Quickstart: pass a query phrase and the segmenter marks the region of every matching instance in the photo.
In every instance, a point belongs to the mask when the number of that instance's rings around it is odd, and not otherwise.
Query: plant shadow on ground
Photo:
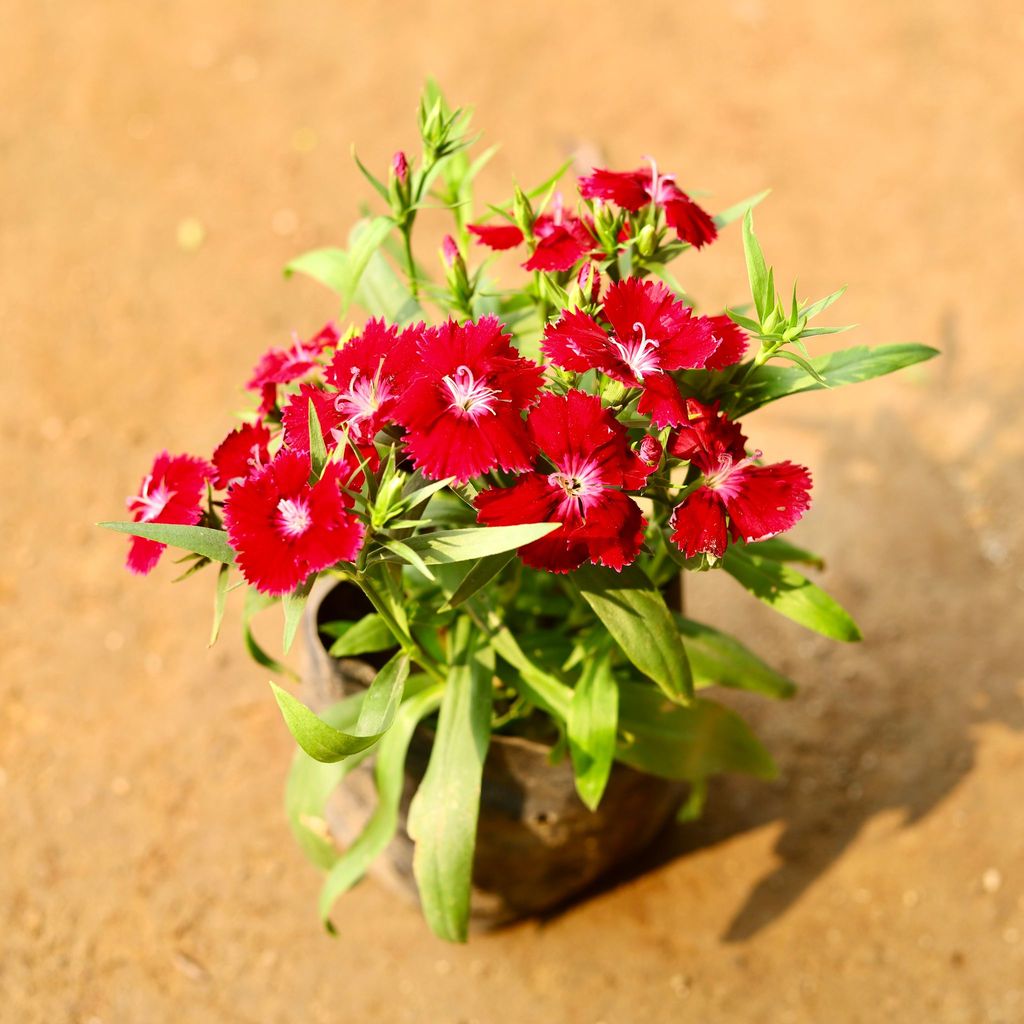
[[[808,656],[789,667],[801,685],[800,695],[788,706],[741,699],[736,703],[761,734],[779,762],[780,778],[774,785],[737,777],[713,781],[703,817],[694,823],[672,825],[641,858],[597,883],[583,898],[612,889],[672,861],[765,825],[782,826],[774,851],[778,862],[752,886],[724,932],[723,942],[743,942],[786,913],[843,854],[872,819],[891,811],[903,815],[898,827],[908,828],[930,813],[966,778],[976,764],[976,727],[993,723],[1024,732],[1024,704],[1018,691],[1019,624],[1009,610],[1019,604],[1024,535],[1017,510],[1024,499],[1024,452],[1020,450],[1021,410],[1013,396],[968,407],[972,421],[935,460],[915,442],[914,429],[950,430],[948,410],[991,388],[969,390],[961,385],[956,396],[940,386],[934,425],[887,411],[849,431],[831,422],[812,425],[830,440],[821,463],[820,486],[834,508],[844,508],[844,522],[826,524],[836,536],[857,538],[841,558],[847,600],[862,621],[869,644],[837,648],[827,641],[808,640]],[[871,564],[871,577],[857,569]]]

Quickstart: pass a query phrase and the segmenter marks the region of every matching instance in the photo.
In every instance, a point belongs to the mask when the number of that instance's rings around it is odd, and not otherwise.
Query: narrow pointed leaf
[[[698,698],[690,706],[682,707],[667,700],[657,690],[645,685],[623,681],[619,685],[619,724],[626,740],[618,748],[617,759],[641,771],[667,778],[697,782],[720,772],[743,772],[763,778],[773,778],[777,772],[773,760],[741,718],[733,712],[705,698]]]
[[[821,556],[795,545],[781,537],[776,537],[746,545],[747,549],[750,553],[777,561],[802,563],[821,570],[825,568],[825,561]]]
[[[378,803],[363,831],[337,860],[326,878],[319,897],[319,912],[322,920],[333,931],[328,919],[332,908],[337,899],[362,879],[373,860],[384,851],[397,831],[400,805],[404,784],[404,768],[409,745],[418,722],[439,707],[444,687],[438,684],[421,691],[408,699],[399,709],[392,727],[383,737],[376,751],[375,775]]]
[[[254,614],[274,603],[274,599],[261,594],[253,588],[247,590],[242,622],[244,643],[249,654],[257,664],[277,674],[297,678],[293,671],[267,653],[256,640],[252,631],[251,620]]]
[[[494,650],[483,644],[467,618],[458,619],[452,647],[452,659],[439,715],[437,731],[426,773],[409,809],[408,830],[416,845],[413,865],[424,915],[434,934],[447,941],[464,942],[467,936],[472,872],[484,760],[489,746],[494,664]]]
[[[468,565],[468,571],[458,574],[458,582],[451,588],[448,583],[455,583],[453,579],[446,579],[446,589],[451,589],[451,594],[442,609],[457,607],[473,596],[499,574],[515,557],[515,551],[510,551],[496,554],[482,558],[473,563],[458,563],[459,570]]]
[[[608,780],[615,754],[618,713],[618,688],[611,668],[610,655],[606,652],[599,656],[588,658],[584,663],[583,672],[573,693],[568,722],[568,741],[574,772],[576,790],[584,804],[592,811],[597,809]]]
[[[693,697],[693,681],[685,650],[674,620],[661,595],[641,569],[634,565],[623,569],[621,573],[588,564],[571,575],[584,598],[635,667],[654,681],[669,698],[685,704]]]
[[[753,595],[780,613],[804,626],[825,636],[847,642],[857,641],[863,638],[855,622],[836,600],[820,588],[784,563],[761,557],[741,548],[729,546],[723,559],[723,568]]]
[[[130,522],[98,522],[100,527],[114,531],[144,538],[187,550],[214,561],[230,565],[235,563],[235,553],[229,544],[226,532],[206,527],[156,523]]]
[[[716,227],[721,228],[742,217],[759,204],[771,193],[769,188],[734,204],[712,217]]]
[[[285,277],[290,277],[296,273],[300,273],[310,277],[335,292],[340,294],[344,285],[348,258],[346,253],[342,248],[333,247],[312,250],[292,259],[284,268]]]
[[[829,307],[841,297],[847,289],[847,286],[844,286],[822,299],[800,309],[799,315],[808,319],[812,319]]]
[[[771,292],[770,279],[770,272],[766,265],[762,250],[754,233],[752,212],[748,209],[744,216],[743,225],[743,243],[751,295],[760,320],[762,324],[771,309],[774,301],[774,296]]]
[[[418,552],[427,564],[445,564],[480,559],[491,555],[514,550],[541,538],[560,527],[561,523],[536,523],[522,525],[473,528],[437,532],[406,538],[404,544]]]
[[[409,658],[403,654],[398,654],[379,671],[365,697],[355,732],[349,733],[335,728],[278,685],[270,684],[286,724],[301,748],[313,759],[326,763],[335,762],[366,749],[378,741],[391,725],[400,702],[404,686],[409,673]]]
[[[776,698],[789,698],[796,692],[796,687],[791,681],[770,667],[737,640],[711,627],[677,615],[676,622],[686,641],[687,652],[696,688],[716,685],[755,692]]]
[[[308,429],[311,477],[312,482],[319,481],[328,462],[328,454],[319,418],[313,401],[311,398],[308,403]]]
[[[862,382],[933,358],[939,354],[937,349],[917,344],[898,344],[872,348],[859,346],[814,357],[810,361],[816,371],[831,388]],[[822,389],[823,385],[803,368],[765,365],[755,370],[744,384],[733,415],[738,418],[775,400],[793,394]]]
[[[292,592],[281,597],[284,617],[283,650],[285,654],[289,653],[301,619],[311,588],[317,577],[316,572],[309,577]]]
[[[211,647],[215,644],[219,634],[225,612],[230,583],[230,568],[227,564],[223,564],[218,573],[214,602],[214,614],[209,643]]]
[[[397,641],[382,617],[376,613],[371,613],[356,622],[349,625],[341,632],[329,651],[330,656],[339,658],[344,657],[351,657],[388,650],[396,645]]]

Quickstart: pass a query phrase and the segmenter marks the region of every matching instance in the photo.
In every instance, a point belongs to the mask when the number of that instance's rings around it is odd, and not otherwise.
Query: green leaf
[[[328,652],[330,656],[338,658],[355,656],[387,650],[395,646],[397,641],[382,617],[376,613],[371,613],[349,626],[341,633]]]
[[[661,594],[638,566],[630,566],[617,573],[610,569],[587,565],[571,574],[583,597],[635,667],[653,680],[670,699],[686,704],[693,697],[693,682],[684,646],[672,616]]]
[[[435,577],[433,573],[417,552],[407,546],[404,542],[396,540],[387,540],[382,543],[385,548],[416,569],[429,581],[434,581]]]
[[[348,256],[342,248],[332,247],[309,251],[291,260],[284,268],[285,277],[290,277],[296,273],[301,273],[324,285],[338,294],[344,285]]]
[[[535,523],[522,525],[473,528],[437,532],[406,538],[404,544],[418,552],[427,564],[445,564],[475,560],[516,549],[543,537],[560,527],[561,523]]]
[[[459,572],[467,563],[457,563],[458,569],[449,571],[445,580],[445,589],[451,593],[441,610],[457,607],[473,596],[498,575],[515,557],[515,551],[499,553],[482,558],[468,566],[468,571]]]
[[[100,527],[114,531],[144,538],[187,550],[214,561],[230,565],[235,563],[235,553],[228,541],[226,531],[204,527],[157,523],[116,521],[97,523]]]
[[[696,688],[717,685],[761,693],[776,698],[788,698],[796,692],[796,687],[791,681],[767,665],[736,639],[711,627],[680,616],[675,616],[679,629],[686,638],[687,651]]]
[[[311,758],[299,747],[294,753],[285,791],[285,809],[291,830],[297,842],[309,859],[322,870],[329,870],[338,859],[339,852],[328,835],[324,812],[329,797],[347,774],[372,752],[369,748],[342,761],[326,764]],[[323,720],[337,729],[348,731],[355,727],[366,692],[362,692],[346,698],[323,713]]]
[[[360,171],[369,183],[381,196],[386,202],[390,202],[390,196],[387,188],[362,162],[357,153],[354,144],[351,150],[351,154],[355,163]]]
[[[214,605],[214,614],[209,643],[211,647],[215,644],[219,634],[225,612],[230,579],[230,567],[226,564],[222,564],[218,574],[215,592]]]
[[[319,897],[319,912],[322,920],[330,927],[328,918],[335,901],[361,879],[374,859],[386,849],[398,828],[399,809],[404,786],[404,768],[409,745],[416,727],[421,720],[439,707],[444,689],[443,684],[437,684],[423,690],[406,700],[399,709],[392,727],[381,740],[376,752],[375,775],[378,804],[361,834],[338,859],[326,878]]]
[[[254,614],[274,603],[274,599],[261,594],[254,589],[248,588],[243,613],[243,638],[248,653],[257,664],[277,674],[297,678],[294,672],[266,652],[255,639],[251,626],[251,620]]]
[[[821,556],[796,546],[780,536],[745,545],[748,551],[761,557],[772,559],[776,561],[801,563],[811,566],[820,570],[825,568],[825,561]]]
[[[484,763],[490,739],[494,654],[490,646],[482,645],[468,618],[460,618],[456,624],[451,661],[429,765],[409,810],[408,830],[416,845],[413,866],[425,918],[435,935],[448,941],[463,942],[467,939],[473,859]]]
[[[742,237],[751,295],[761,323],[763,322],[774,305],[774,290],[761,248],[754,233],[752,212],[749,208],[744,216]]]
[[[827,380],[822,376],[808,359],[794,352],[783,349],[780,349],[773,353],[771,358],[782,359],[792,362],[802,369],[818,383],[823,388],[827,389],[831,387]]]
[[[286,724],[300,746],[311,758],[326,763],[335,762],[366,749],[376,743],[392,724],[409,672],[409,658],[404,654],[397,654],[378,673],[367,692],[354,734],[345,732],[332,726],[282,688],[273,683],[270,684]]]
[[[761,557],[741,548],[729,546],[723,559],[723,568],[751,593],[783,615],[825,636],[847,642],[861,640],[862,636],[855,622],[834,598],[784,563]]]
[[[394,226],[394,221],[388,217],[376,217],[359,222],[350,235],[350,242],[340,294],[342,301],[342,314],[346,313],[350,302],[355,301],[362,276],[371,258],[377,251]]]
[[[283,596],[282,601],[284,616],[283,650],[286,655],[290,650],[300,622],[311,588],[317,577],[317,573],[313,573],[292,592]]]
[[[799,310],[798,315],[809,320],[813,318],[828,308],[835,302],[845,293],[847,286],[844,286],[824,298],[813,303]]]
[[[695,782],[721,772],[742,772],[765,778],[775,777],[776,769],[773,760],[740,717],[733,712],[705,698],[698,698],[690,706],[682,707],[667,700],[651,686],[623,681],[619,685],[619,725],[627,739],[616,752],[619,760],[641,771],[667,778]]]
[[[529,701],[561,721],[566,721],[570,712],[573,690],[552,674],[548,673],[525,654],[506,626],[494,626],[488,633],[489,639],[497,654],[520,673],[515,686]]]
[[[598,656],[591,656],[585,661],[581,677],[573,693],[568,722],[568,740],[574,772],[576,789],[583,803],[592,811],[597,809],[609,777],[615,753],[618,715],[618,689],[611,667],[610,655],[607,650]]]
[[[373,253],[366,265],[355,300],[373,316],[382,317],[392,324],[405,324],[423,314],[422,306],[412,295],[405,281],[385,258],[386,243],[381,249]]]
[[[321,477],[328,460],[328,454],[319,418],[313,401],[311,398],[308,402],[308,429],[311,479],[311,483],[318,481]]]
[[[933,358],[940,353],[932,347],[916,344],[898,344],[872,348],[859,346],[814,357],[810,361],[815,370],[831,388],[862,382]],[[819,390],[824,386],[803,368],[763,365],[752,372],[744,384],[733,415],[738,418],[773,401],[791,394]]]
[[[721,228],[738,219],[754,208],[770,194],[771,190],[767,189],[732,205],[712,217],[717,228]]]

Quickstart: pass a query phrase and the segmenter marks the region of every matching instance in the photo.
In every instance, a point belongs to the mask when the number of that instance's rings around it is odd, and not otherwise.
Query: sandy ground
[[[21,1024],[268,1024],[299,1021],[558,1022],[1024,1022],[1024,712],[1021,644],[1024,567],[1020,290],[1024,229],[1024,17],[1013,3],[725,0],[722,4],[372,4],[3,1],[0,40],[0,321],[3,331],[0,473],[0,1019]],[[428,71],[477,109],[479,124],[504,145],[488,179],[492,199],[506,193],[508,176],[538,180],[579,142],[599,143],[620,167],[650,151],[721,206],[771,185],[757,225],[771,260],[810,297],[849,283],[839,315],[859,322],[858,341],[918,340],[943,347],[946,358],[887,381],[774,406],[747,422],[760,448],[815,467],[817,504],[798,536],[831,559],[823,582],[858,614],[868,641],[842,650],[775,619],[722,579],[700,579],[694,613],[740,632],[804,684],[795,702],[752,709],[783,769],[777,784],[728,779],[714,786],[706,820],[670,835],[635,872],[560,915],[450,948],[433,941],[417,914],[371,882],[351,894],[340,913],[342,942],[321,933],[313,910],[319,879],[290,842],[280,804],[290,745],[260,672],[241,653],[233,608],[221,644],[206,652],[210,580],[170,587],[170,565],[145,582],[122,573],[123,542],[89,525],[118,512],[156,449],[208,451],[224,432],[240,383],[261,349],[332,315],[331,297],[309,283],[280,280],[288,256],[343,237],[363,189],[347,154],[352,140],[375,166],[411,140],[417,86]],[[735,230],[679,271],[710,308],[742,297],[741,251]],[[178,235],[191,220],[202,226],[202,245],[182,248]]]

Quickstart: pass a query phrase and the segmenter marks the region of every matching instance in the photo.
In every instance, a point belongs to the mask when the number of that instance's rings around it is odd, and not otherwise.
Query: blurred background
[[[0,988],[4,1020],[71,1024],[392,1021],[737,1022],[1024,1021],[1024,713],[1021,665],[1024,469],[1020,275],[1024,253],[1024,12],[1014,3],[723,0],[719,3],[404,3],[3,0],[0,42],[0,321],[3,331],[0,473]],[[625,170],[649,153],[715,210],[769,186],[757,231],[781,282],[812,298],[849,284],[833,320],[861,325],[836,343],[920,341],[943,349],[942,359],[855,389],[797,397],[750,417],[748,431],[767,457],[805,462],[815,470],[816,505],[795,537],[829,559],[821,579],[860,619],[866,643],[843,649],[776,618],[724,579],[701,578],[691,592],[693,615],[735,631],[802,684],[790,704],[746,706],[782,767],[777,783],[730,779],[713,785],[705,820],[673,831],[632,874],[561,914],[449,948],[432,939],[417,912],[368,881],[338,907],[341,942],[322,934],[313,909],[320,879],[293,845],[282,812],[282,783],[292,747],[259,669],[244,657],[233,607],[218,646],[206,651],[213,579],[170,585],[170,563],[143,582],[122,571],[125,541],[90,524],[117,517],[157,450],[209,452],[230,426],[248,372],[263,349],[314,330],[337,311],[328,291],[280,275],[287,259],[313,246],[342,243],[367,189],[350,160],[350,144],[381,174],[395,149],[415,150],[416,97],[429,73],[501,148],[481,182],[486,200],[542,178],[580,146]],[[676,274],[711,312],[746,297],[739,231],[734,225],[713,247],[678,261]]]

